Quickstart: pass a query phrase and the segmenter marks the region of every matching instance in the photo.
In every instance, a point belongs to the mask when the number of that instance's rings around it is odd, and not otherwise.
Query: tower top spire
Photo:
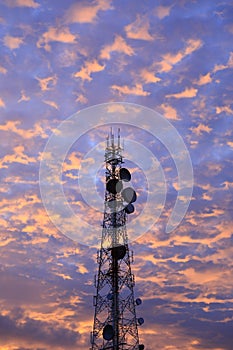
[[[109,133],[106,138],[105,161],[106,160],[107,162],[114,159],[118,162],[122,162],[122,155],[121,153],[124,148],[124,147],[125,146],[121,145],[120,128],[118,128],[117,135],[116,137],[111,126]]]

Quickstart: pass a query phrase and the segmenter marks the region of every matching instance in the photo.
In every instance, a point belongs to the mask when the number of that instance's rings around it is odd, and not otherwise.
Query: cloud
[[[112,9],[111,2],[112,1],[106,0],[97,0],[92,2],[90,5],[85,3],[86,2],[78,2],[72,5],[67,11],[65,15],[65,22],[68,23],[92,23],[96,20],[97,16],[100,11],[106,11],[110,9]]]
[[[67,27],[58,28],[54,27],[50,27],[47,32],[43,33],[41,37],[37,42],[37,47],[39,48],[43,48],[47,51],[51,51],[51,46],[48,44],[51,42],[57,42],[69,44],[73,44],[76,43],[76,36],[69,31],[71,30]]]
[[[212,127],[211,129],[208,125],[200,124],[196,127],[193,127],[189,129],[193,131],[192,132],[198,136],[200,136],[202,134],[204,133],[202,132],[209,133],[212,131]]]
[[[6,74],[7,73],[7,69],[5,67],[1,66],[0,67],[0,73],[2,74]]]
[[[230,52],[229,58],[227,64],[229,68],[233,68],[233,52]]]
[[[178,99],[181,98],[192,98],[196,96],[198,91],[197,89],[193,88],[187,88],[183,91],[178,93],[170,94],[166,95],[166,99],[167,98],[173,97]]]
[[[24,90],[21,90],[21,95],[20,100],[19,98],[17,102],[19,103],[25,101],[29,101],[30,99],[30,98],[28,95],[27,97]]]
[[[12,50],[15,49],[19,48],[23,43],[23,38],[19,37],[9,36],[11,35],[6,35],[5,37],[4,35],[3,41],[4,45],[8,47],[8,48]]]
[[[37,159],[34,157],[29,156],[24,153],[24,147],[23,145],[19,145],[13,148],[14,152],[13,154],[8,154],[3,157],[0,162],[0,167],[3,168],[8,168],[8,164],[11,163],[17,163],[26,164],[33,163],[37,162]]]
[[[172,6],[161,6],[163,5],[159,6],[155,9],[155,15],[160,19],[162,19],[170,15],[170,13]]]
[[[150,70],[146,68],[145,68],[143,69],[142,69],[140,73],[140,77],[142,78],[143,82],[147,84],[148,83],[156,83],[162,80],[161,79],[161,78],[155,76],[154,72],[153,72]]]
[[[150,92],[146,91],[143,90],[143,86],[141,84],[137,84],[133,87],[129,87],[126,85],[122,86],[114,85],[111,86],[111,89],[118,92],[121,95],[132,95],[143,96],[147,96],[151,94]]]
[[[55,74],[54,76],[50,76],[45,78],[41,78],[37,77],[36,78],[39,82],[39,83],[41,90],[42,91],[46,91],[51,90],[56,86],[57,82],[57,77]]]
[[[180,120],[180,118],[178,117],[176,109],[174,108],[168,104],[163,104],[159,107],[162,109],[163,113],[164,116],[169,119],[174,120]]]
[[[194,82],[196,84],[200,86],[205,85],[212,82],[212,79],[210,73],[205,74],[207,75],[201,75],[198,80]]]
[[[6,0],[6,5],[10,7],[27,7],[36,8],[40,6],[41,5],[33,0]]]
[[[136,20],[132,23],[124,27],[126,34],[128,38],[133,39],[145,40],[150,41],[154,39],[152,35],[149,32],[149,26],[150,28],[149,20],[144,16],[137,15],[137,16]]]
[[[43,349],[43,345],[48,349],[54,348],[58,347],[59,349],[63,348],[67,348],[72,349],[77,348],[77,345],[80,338],[80,335],[78,331],[60,327],[60,326],[57,320],[53,320],[53,321],[49,323],[45,321],[44,322],[38,319],[34,319],[27,316],[24,316],[22,311],[17,315],[13,315],[12,311],[10,315],[0,315],[0,320],[1,326],[0,331],[1,339],[8,342],[4,344],[9,344],[8,341],[11,343],[24,344],[29,345],[31,350],[31,344],[36,345],[36,348]],[[34,289],[35,296],[39,294]]]
[[[7,132],[14,133],[20,136],[25,139],[31,139],[35,137],[39,136],[42,138],[47,138],[48,136],[40,124],[40,122],[35,123],[32,129],[22,129],[18,127],[21,123],[20,121],[12,121],[8,120],[5,124],[0,125],[0,130]]]
[[[75,101],[76,102],[78,102],[82,104],[86,104],[88,101],[88,99],[81,93],[79,93]]]
[[[84,65],[81,69],[81,70],[74,73],[74,77],[77,78],[81,78],[82,80],[86,80],[91,81],[92,79],[91,74],[94,73],[99,72],[103,70],[104,70],[105,66],[98,63],[96,59],[95,60],[87,62],[86,61]]]
[[[43,100],[44,103],[58,110],[59,108],[59,107],[56,102],[49,100]]]
[[[121,36],[117,35],[116,34],[114,42],[110,45],[106,45],[101,51],[100,54],[100,58],[105,59],[110,59],[112,51],[113,52],[123,53],[126,55],[130,56],[134,55],[134,51],[133,48],[131,48]]]
[[[1,97],[0,99],[0,107],[5,108],[5,103],[3,99]]]
[[[185,48],[181,50],[176,53],[177,54],[168,53],[162,56],[163,60],[159,62],[160,67],[162,72],[169,72],[172,68],[175,65],[185,58],[186,56],[190,55],[197,50],[203,45],[202,41],[199,39],[188,39],[186,43]]]
[[[233,114],[233,111],[229,105],[225,106],[220,106],[222,107],[218,106],[216,108],[216,114],[225,113],[231,115]]]

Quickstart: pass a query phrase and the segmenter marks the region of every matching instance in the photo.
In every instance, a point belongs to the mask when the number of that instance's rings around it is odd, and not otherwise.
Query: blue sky
[[[0,2],[1,57],[0,62],[0,126],[1,148],[0,170],[1,184],[0,220],[1,224],[0,257],[0,348],[6,350],[88,349],[93,318],[92,296],[95,292],[92,282],[97,269],[95,249],[69,239],[54,225],[47,214],[41,199],[39,185],[39,167],[45,144],[62,122],[76,112],[100,103],[127,102],[147,107],[162,114],[176,129],[184,140],[191,157],[194,175],[194,188],[189,210],[180,225],[168,235],[164,230],[178,190],[177,175],[173,160],[160,142],[142,130],[121,127],[123,138],[139,142],[154,154],[164,171],[167,187],[166,204],[156,223],[132,245],[136,262],[132,267],[136,277],[136,294],[144,300],[139,312],[146,321],[140,329],[140,338],[146,349],[193,350],[232,350],[233,302],[232,267],[233,246],[232,223],[232,151],[233,147],[232,130],[233,107],[232,103],[233,39],[233,7],[230,1],[178,1],[114,1],[100,0],[92,1],[6,0]],[[66,196],[80,223],[80,232],[86,235],[85,216],[90,217],[96,226],[96,235],[101,235],[101,212],[95,217],[93,209],[87,207],[78,190],[79,167],[90,148],[105,139],[108,127],[89,131],[72,146],[64,163],[62,182]],[[129,160],[127,164],[131,170],[139,196],[135,217],[140,214],[146,201],[146,180],[142,170]]]

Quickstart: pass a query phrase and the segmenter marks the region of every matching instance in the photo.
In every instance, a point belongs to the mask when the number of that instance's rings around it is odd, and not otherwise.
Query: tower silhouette
[[[134,299],[134,276],[131,271],[131,264],[133,261],[133,253],[129,250],[126,226],[127,216],[134,212],[134,208],[133,204],[137,198],[136,192],[126,184],[132,179],[129,170],[121,166],[124,164],[119,129],[116,141],[111,128],[110,134],[107,138],[105,153],[106,179],[106,184],[102,230],[101,247],[97,254],[98,271],[98,275],[95,279],[96,294],[93,299],[93,303],[95,308],[93,331],[91,333],[91,346],[90,350],[144,350],[144,345],[139,343],[138,326],[144,324],[144,318],[136,318],[136,307],[142,303],[140,298]]]

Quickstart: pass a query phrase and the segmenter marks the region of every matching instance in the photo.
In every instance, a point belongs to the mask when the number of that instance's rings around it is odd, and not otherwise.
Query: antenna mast
[[[102,227],[102,232],[101,247],[97,254],[98,271],[98,275],[95,279],[96,294],[93,299],[93,303],[95,308],[93,331],[91,333],[91,346],[90,350],[144,350],[144,345],[139,343],[138,326],[144,323],[143,318],[136,318],[136,306],[142,303],[141,298],[134,299],[134,276],[131,272],[132,252],[129,251],[126,225],[127,215],[132,214],[135,210],[133,204],[137,198],[136,192],[126,184],[131,180],[131,174],[127,169],[122,167],[123,161],[120,134],[120,129],[118,129],[116,144],[114,134],[111,127],[110,133],[107,137],[106,142],[105,158],[106,174],[106,184],[104,208],[104,215]]]

